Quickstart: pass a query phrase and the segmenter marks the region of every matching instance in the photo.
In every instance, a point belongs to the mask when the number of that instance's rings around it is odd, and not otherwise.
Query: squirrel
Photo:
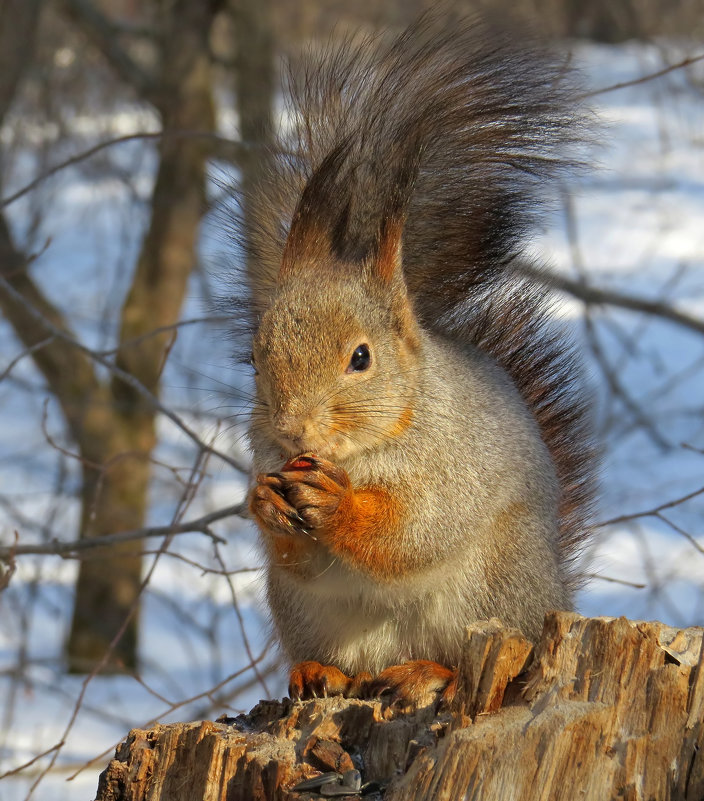
[[[255,471],[248,503],[265,551],[268,603],[281,646],[291,665],[289,693],[295,700],[323,694],[391,694],[410,703],[433,692],[451,698],[467,623],[496,616],[536,641],[547,609],[569,609],[579,579],[575,561],[587,539],[594,480],[587,410],[572,347],[553,325],[545,293],[524,271],[526,239],[537,218],[545,185],[565,168],[580,125],[568,69],[547,47],[492,30],[483,20],[448,20],[430,13],[392,40],[347,41],[308,61],[298,82],[293,81],[288,130],[272,156],[271,170],[254,200],[255,219],[247,234],[247,320],[251,329],[255,392],[249,434]]]

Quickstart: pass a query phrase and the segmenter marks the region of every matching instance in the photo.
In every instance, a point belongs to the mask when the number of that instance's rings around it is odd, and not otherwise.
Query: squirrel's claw
[[[334,666],[308,661],[295,664],[290,673],[289,684],[289,697],[295,701],[337,695],[371,698],[390,695],[392,703],[404,706],[424,706],[440,700],[445,703],[451,701],[456,691],[457,672],[429,660],[416,660],[387,668],[374,679],[366,671],[350,678]]]
[[[306,457],[306,459],[299,458],[301,467],[296,460],[291,460],[281,472],[267,475],[263,479],[288,504],[295,509],[301,520],[299,526],[314,532],[324,532],[336,513],[347,493],[351,491],[351,483],[346,471],[334,464],[318,457]]]
[[[409,705],[422,706],[432,703],[440,696],[443,702],[451,701],[456,691],[457,671],[444,667],[438,663],[426,660],[415,660],[387,668],[371,681],[368,688],[369,697],[376,697],[390,694],[392,702],[403,706]]]
[[[283,492],[282,482],[277,474],[259,475],[257,484],[253,490],[250,500],[250,509],[255,518],[266,528],[277,533],[290,535],[299,533],[311,536],[308,523],[294,506],[288,501]]]
[[[313,489],[332,494],[343,494],[352,486],[349,477],[345,470],[332,463],[317,458],[315,464],[309,468],[292,470],[285,469],[278,473],[274,474],[280,483],[284,495],[290,486],[297,484],[303,484]]]
[[[350,486],[350,480],[346,471],[333,462],[310,453],[306,453],[288,460],[277,475],[284,477],[288,480],[297,480],[312,482],[311,486],[318,486],[318,482],[323,481],[324,486],[329,486],[329,481],[325,482],[324,477],[330,479],[341,488],[346,488]]]
[[[344,694],[349,690],[354,680],[347,676],[334,666],[321,664],[314,661],[307,661],[295,664],[290,673],[289,684],[289,697],[293,700],[300,700]]]

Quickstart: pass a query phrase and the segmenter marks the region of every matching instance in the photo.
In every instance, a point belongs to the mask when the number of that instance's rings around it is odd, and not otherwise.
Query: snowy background
[[[231,518],[212,527],[228,544],[216,546],[200,533],[176,537],[167,554],[146,556],[147,567],[157,561],[143,604],[141,641],[142,677],[69,677],[63,670],[62,646],[69,623],[77,563],[55,557],[22,557],[8,589],[0,595],[0,799],[91,799],[113,749],[129,729],[157,721],[189,720],[249,709],[260,698],[284,694],[285,680],[270,642],[261,600],[256,540],[248,523]],[[704,61],[694,67],[593,98],[598,136],[592,158],[597,167],[563,190],[562,202],[533,246],[555,271],[594,286],[664,303],[704,321]],[[612,306],[588,306],[567,295],[560,301],[560,314],[583,348],[597,407],[597,425],[604,452],[598,521],[645,512],[704,488],[704,336],[675,323]],[[144,224],[155,160],[151,142],[129,142],[110,149],[111,172],[91,172],[84,164],[63,170],[36,193],[27,194],[8,208],[17,238],[37,254],[34,273],[91,348],[110,348],[118,315]],[[588,571],[596,575],[578,598],[583,614],[659,619],[677,626],[704,624],[704,494],[661,512],[598,528]],[[23,543],[76,531],[77,462],[46,447],[48,437],[65,447],[62,419],[27,357],[16,363],[0,383],[0,544],[11,544],[16,529]],[[223,321],[184,325],[172,350],[163,381],[163,401],[207,441],[247,458],[243,434],[246,415],[236,388],[247,389],[247,377],[233,365]],[[667,45],[579,46],[574,55],[593,91],[650,74],[697,52],[697,48]],[[205,269],[195,272],[183,319],[212,317],[210,300],[222,291],[221,259],[226,243],[214,220],[205,220],[201,248]],[[187,513],[188,519],[234,503],[244,495],[245,477],[214,457]],[[155,127],[149,113],[127,110],[73,121],[75,135],[83,144]],[[2,133],[16,154],[8,193],[35,175],[32,146],[50,140],[53,132],[28,124]],[[158,461],[188,470],[193,462],[193,446],[168,419],[161,418]],[[156,469],[149,523],[169,522],[181,491],[172,469]],[[0,375],[22,351],[8,326],[0,320]],[[5,774],[63,742],[51,773],[42,777],[53,751],[16,775]],[[223,135],[232,136],[232,120],[223,120]],[[51,204],[52,214],[43,216],[36,204]],[[144,548],[158,550],[158,539]]]

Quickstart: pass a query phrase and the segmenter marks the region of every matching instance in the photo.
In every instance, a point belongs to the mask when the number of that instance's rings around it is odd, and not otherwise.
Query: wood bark
[[[503,801],[618,800],[699,801],[704,797],[704,668],[701,627],[679,630],[661,624],[602,618],[588,619],[568,612],[548,614],[542,636],[535,649],[518,633],[493,620],[469,627],[459,672],[458,691],[451,708],[436,710],[434,701],[417,709],[397,708],[387,699],[369,701],[337,697],[294,703],[288,700],[261,702],[248,714],[237,718],[166,725],[131,732],[101,776],[96,801],[191,801],[252,801],[319,798],[318,793],[291,791],[296,783],[326,771],[360,770],[363,782],[378,782],[365,797],[393,801],[439,801],[455,799],[499,799]]]
[[[257,197],[256,188],[261,180],[266,177],[273,130],[273,99],[276,91],[275,58],[275,45],[272,20],[272,0],[230,0],[229,4],[234,18],[234,44],[237,60],[237,69],[234,74],[234,81],[241,142],[256,143],[256,147],[245,148],[238,162],[240,174],[240,192],[245,201],[242,210],[242,233],[247,236],[257,221],[257,210],[253,207]]]
[[[215,10],[208,4],[193,0],[177,0],[162,15],[159,68],[144,91],[161,117],[164,135],[160,143],[159,165],[151,200],[151,215],[130,288],[122,308],[117,366],[139,380],[155,397],[159,395],[159,380],[173,337],[171,333],[150,334],[156,329],[176,323],[196,259],[195,251],[200,220],[205,207],[205,167],[211,144],[202,138],[177,135],[189,131],[207,132],[215,130],[211,69],[208,40]],[[156,443],[155,411],[135,389],[116,377],[110,384],[99,388],[106,397],[90,404],[77,437],[83,462],[81,537],[95,537],[144,526],[151,470],[150,455]],[[77,672],[89,671],[99,663],[122,627],[129,620],[108,664],[108,669],[135,669],[138,626],[137,604],[141,583],[141,559],[131,543],[110,547],[110,571],[102,558],[81,561],[71,628],[67,646],[69,668]],[[101,22],[77,16],[95,40],[100,41]]]

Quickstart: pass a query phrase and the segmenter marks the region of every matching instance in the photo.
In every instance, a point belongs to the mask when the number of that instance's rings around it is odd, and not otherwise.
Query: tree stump
[[[534,649],[520,634],[494,620],[469,626],[461,663],[457,695],[450,709],[436,711],[433,699],[421,709],[399,709],[384,700],[367,701],[334,697],[303,702],[263,701],[247,715],[221,721],[158,725],[149,730],[132,730],[100,778],[97,801],[290,801],[336,797],[359,798],[340,778],[313,791],[293,792],[295,784],[329,771],[343,776],[354,768],[361,773],[364,797],[389,801],[451,801],[455,799],[604,801],[608,799],[698,801],[704,800],[704,668],[701,627],[678,630],[661,624],[602,618],[587,619],[573,613],[547,614],[541,639]]]

